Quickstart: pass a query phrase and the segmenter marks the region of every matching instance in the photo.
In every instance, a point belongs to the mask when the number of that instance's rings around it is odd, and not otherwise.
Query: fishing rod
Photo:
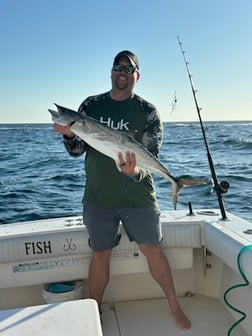
[[[207,141],[205,131],[202,120],[200,110],[201,112],[201,108],[199,106],[197,99],[196,92],[197,92],[194,86],[192,78],[192,75],[189,69],[189,63],[186,58],[185,53],[185,52],[182,47],[182,43],[180,39],[178,35],[177,38],[179,45],[183,58],[185,64],[191,87],[195,104],[199,119],[203,137],[207,153],[208,160],[212,177],[215,192],[216,192],[222,217],[223,221],[227,219],[223,200],[222,195],[223,194],[227,192],[229,187],[229,183],[226,181],[222,181],[219,185],[215,170],[213,162]]]

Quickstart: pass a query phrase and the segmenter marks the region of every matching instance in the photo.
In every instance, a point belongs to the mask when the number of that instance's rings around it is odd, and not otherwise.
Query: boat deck
[[[210,336],[215,335],[224,336],[228,334],[228,331],[235,321],[222,304],[218,300],[200,295],[191,297],[179,299],[182,307],[192,322],[192,328],[188,331],[181,331],[176,327],[174,322],[168,312],[168,306],[165,299],[159,299],[136,301],[124,302],[116,303],[113,312],[112,310],[104,311],[102,315],[103,336],[151,336],[155,335],[162,336],[178,336],[182,335],[191,336]],[[235,336],[248,336],[248,334],[238,325],[234,330]]]

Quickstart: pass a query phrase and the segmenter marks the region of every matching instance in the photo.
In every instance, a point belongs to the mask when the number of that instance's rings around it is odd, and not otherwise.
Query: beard
[[[114,82],[115,88],[118,90],[127,90],[128,88],[128,80],[122,80],[118,78],[116,78]]]

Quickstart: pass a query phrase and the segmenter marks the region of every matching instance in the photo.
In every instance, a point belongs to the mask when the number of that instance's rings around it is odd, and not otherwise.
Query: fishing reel
[[[221,181],[223,182],[220,182],[219,187],[222,194],[226,194],[228,190],[230,187],[230,186],[229,182],[225,181]]]
[[[212,186],[212,188],[211,192],[218,190],[221,194],[225,194],[227,193],[229,188],[230,188],[230,186],[229,182],[225,181],[223,181],[221,182],[216,185],[213,183]]]
[[[212,186],[211,193],[215,190],[216,192],[217,188],[220,193],[221,194],[225,194],[227,193],[229,188],[230,188],[230,186],[229,182],[225,181],[223,181],[216,185],[215,185],[212,180]]]

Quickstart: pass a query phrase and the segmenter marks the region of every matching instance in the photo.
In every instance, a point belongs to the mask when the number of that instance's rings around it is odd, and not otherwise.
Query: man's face
[[[139,72],[137,71],[133,71],[135,72],[131,73],[133,67],[130,62],[126,57],[122,57],[119,61],[117,65],[117,69],[116,66],[114,71],[113,68],[111,74],[112,84],[112,88],[115,89],[122,91],[132,91],[136,82],[137,81],[139,77]]]

